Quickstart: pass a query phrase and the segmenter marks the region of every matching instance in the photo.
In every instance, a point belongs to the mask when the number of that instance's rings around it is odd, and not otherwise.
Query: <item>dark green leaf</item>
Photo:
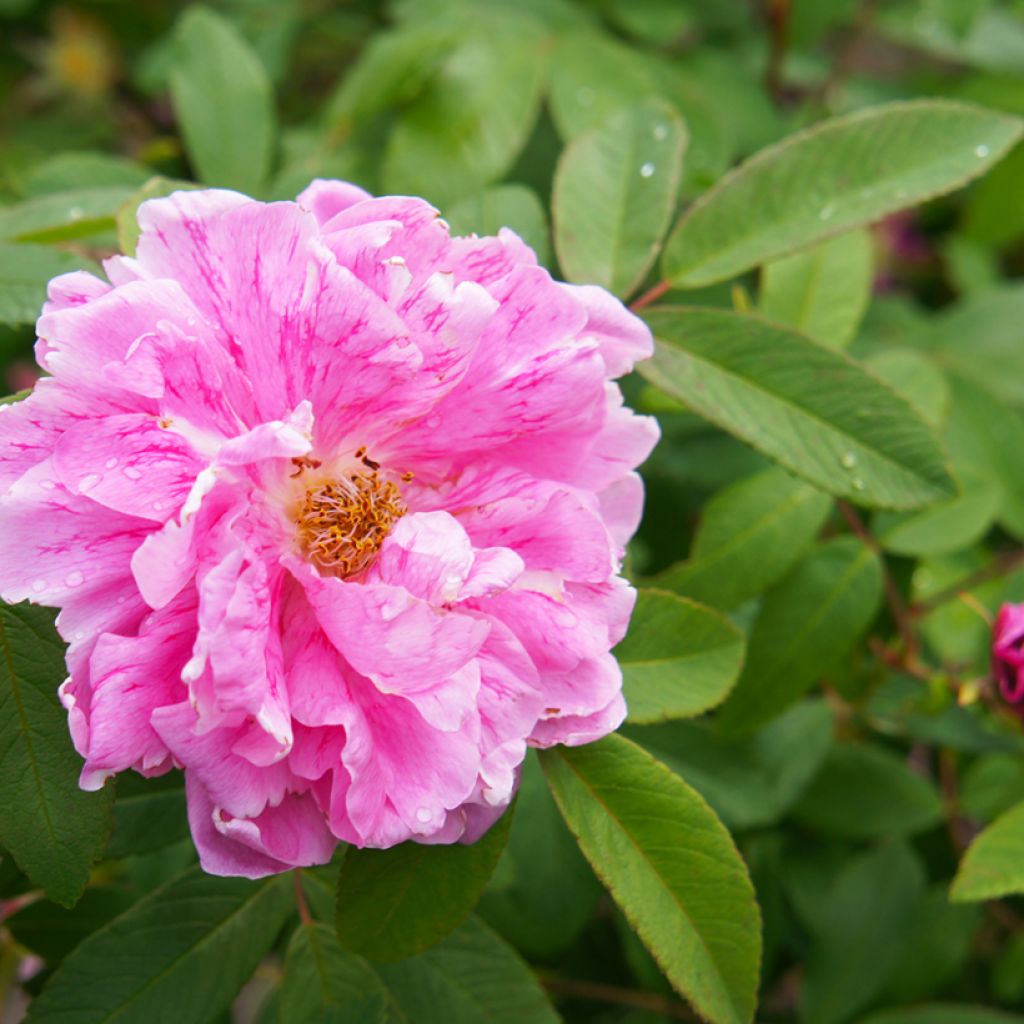
[[[110,790],[87,794],[77,787],[82,763],[73,748],[56,691],[66,675],[63,648],[54,631],[52,613],[28,605],[0,606],[0,801],[5,811],[0,817],[0,843],[12,853],[21,868],[57,902],[70,906],[80,897],[88,878],[90,865],[102,852],[110,827]]]
[[[1024,1024],[1024,1017],[984,1007],[965,1004],[952,1004],[944,1005],[937,1004],[881,1011],[861,1020],[857,1024]]]
[[[350,848],[343,861],[337,889],[336,922],[341,947],[377,962],[388,962],[412,956],[434,944],[461,924],[472,911],[495,868],[506,843],[512,815],[508,810],[480,840],[473,844],[431,845],[409,842],[383,850]]]
[[[96,1024],[101,1021],[122,1024],[150,1024],[165,1019],[171,1006],[175,1019],[200,1024],[213,1020],[230,1002],[266,954],[293,908],[290,876],[278,876],[260,882],[206,875],[196,867],[151,893],[78,946],[61,965],[32,1005],[26,1024]]]
[[[756,997],[761,943],[759,915],[748,873],[730,837],[703,799],[677,776],[633,743],[615,734],[585,747],[555,747],[541,754],[542,764],[560,809],[588,859],[672,984],[713,1024],[738,1024],[752,1020]]]
[[[113,809],[113,829],[105,855],[110,858],[117,858],[149,852],[174,843],[188,836],[189,832],[183,783],[180,773],[172,772],[158,778],[146,779],[131,773],[125,773],[118,777],[116,785],[116,797]]]
[[[915,508],[953,493],[953,486],[937,438],[911,405],[845,355],[827,349],[794,332],[753,317],[707,309],[662,307],[646,315],[659,343],[655,355],[639,369],[647,379],[712,422],[745,441],[820,488],[861,504],[898,508]]]

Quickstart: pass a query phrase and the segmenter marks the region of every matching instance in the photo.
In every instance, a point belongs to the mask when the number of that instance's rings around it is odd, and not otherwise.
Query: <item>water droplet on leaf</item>
[[[640,169],[640,173],[642,177],[647,178],[651,177],[655,172],[655,165],[651,162],[645,162]]]

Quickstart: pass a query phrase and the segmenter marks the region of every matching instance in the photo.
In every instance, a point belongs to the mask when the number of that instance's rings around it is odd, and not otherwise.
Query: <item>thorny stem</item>
[[[903,646],[905,661],[912,663],[916,659],[917,647],[917,638],[912,625],[910,612],[885,562],[884,555],[878,543],[868,530],[853,507],[846,502],[838,501],[838,508],[856,536],[878,556],[882,567],[884,592],[891,614],[897,626]]]
[[[691,1022],[700,1020],[685,1004],[659,994],[583,980],[565,978],[541,972],[539,979],[543,987],[553,994],[602,1002],[658,1013],[672,1018]]]
[[[313,923],[313,919],[308,906],[302,885],[301,870],[297,868],[293,870],[293,879],[295,899],[300,919],[305,926]]]

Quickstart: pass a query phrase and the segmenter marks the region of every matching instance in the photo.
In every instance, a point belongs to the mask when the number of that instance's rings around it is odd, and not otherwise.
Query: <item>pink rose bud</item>
[[[625,545],[639,523],[644,491],[635,470],[658,439],[656,423],[625,408],[616,379],[653,351],[647,326],[601,288],[557,284],[517,235],[454,237],[436,211],[420,198],[374,197],[343,182],[316,181],[294,202],[261,203],[229,190],[185,191],[141,205],[137,256],[106,261],[108,282],[80,272],[54,279],[38,327],[37,360],[49,375],[20,403],[0,407],[0,597],[56,607],[70,675],[60,690],[88,790],[129,768],[148,776],[184,769],[191,831],[207,872],[254,877],[327,861],[339,840],[362,846],[473,841],[508,807],[527,747],[587,743],[617,728],[625,714],[620,671],[610,651],[624,635],[636,594],[618,572]]]
[[[994,628],[993,653],[993,671],[999,685],[1001,695],[1010,705],[1019,705],[1024,699],[1024,604],[1008,604],[1001,606]],[[1015,708],[1019,713],[1024,713],[1024,708]]]

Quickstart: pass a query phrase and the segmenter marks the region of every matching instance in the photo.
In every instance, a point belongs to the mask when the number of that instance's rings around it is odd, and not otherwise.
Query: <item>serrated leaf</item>
[[[825,491],[860,504],[896,508],[916,508],[955,492],[938,440],[916,409],[844,354],[829,350],[792,331],[751,316],[715,310],[684,307],[660,307],[645,315],[658,341],[655,355],[638,368],[645,378],[721,428],[743,440]]]
[[[764,262],[963,185],[999,160],[1022,134],[1018,119],[967,104],[944,100],[914,100],[864,109],[816,125],[756,154],[725,177],[684,214],[667,241],[662,265],[664,277],[676,287],[693,288],[725,280]]]
[[[629,722],[640,724],[690,717],[703,713],[721,702],[735,683],[742,664],[745,644],[741,632],[721,614],[688,599],[663,591],[645,589],[640,592],[627,635],[614,651],[623,672]]]
[[[935,825],[942,817],[942,803],[934,785],[910,769],[902,759],[877,746],[846,743],[835,746],[793,810],[795,819],[808,827],[830,834],[861,840],[880,839],[893,836],[909,836]]]
[[[536,252],[539,262],[543,265],[550,263],[550,245],[548,224],[543,205],[532,190],[523,185],[509,184],[492,187],[460,200],[447,211],[445,215],[453,235],[497,235],[503,226],[512,229]]]
[[[721,728],[730,733],[748,732],[767,721],[797,699],[823,675],[835,667],[874,617],[882,598],[882,570],[878,556],[854,537],[840,537],[819,545],[791,573],[765,594],[763,603],[748,640],[747,659],[741,677],[726,703],[719,710],[717,720]]]
[[[627,727],[627,735],[650,752],[698,790],[730,829],[747,829],[774,823],[794,804],[814,776],[833,743],[833,715],[829,707],[821,701],[807,701],[792,707],[752,736],[737,739],[721,737],[706,722],[678,722],[647,727]]]
[[[80,256],[39,245],[0,243],[0,323],[14,326],[34,322],[39,315],[46,296],[46,286],[50,279],[64,273],[81,269],[97,272],[99,268],[91,261]]]
[[[317,923],[302,924],[294,933],[288,947],[279,999],[278,1021],[282,1024],[383,1024],[388,1018],[388,993],[370,965],[360,957],[342,950],[335,933],[330,927]]]
[[[924,894],[924,870],[914,854],[901,843],[891,843],[864,854],[848,865],[830,888],[816,916],[816,935],[807,960],[801,1017],[804,1024],[838,1024],[849,1019],[881,990],[903,953],[913,920]]]
[[[620,110],[599,126],[575,137],[562,153],[555,172],[552,203],[555,244],[560,265],[567,280],[579,284],[597,284],[624,298],[632,293],[644,279],[654,260],[676,205],[686,139],[686,130],[676,111],[664,100],[652,100]]]
[[[483,837],[473,844],[427,845],[409,841],[384,850],[354,848],[347,851],[337,882],[336,924],[341,947],[376,962],[388,962],[419,954],[459,926],[474,908],[504,849],[512,817],[509,809]]]
[[[533,19],[510,9],[496,7],[480,12],[478,24],[462,38],[418,96],[400,114],[387,146],[382,173],[386,192],[422,195],[442,207],[498,179],[511,165],[530,134],[538,113],[546,61],[543,31]],[[495,37],[503,40],[500,48],[493,45]]]
[[[377,970],[399,1011],[392,1019],[393,1024],[557,1024],[559,1019],[530,970],[517,953],[477,918],[471,916],[467,922],[437,945],[415,957],[396,963],[377,965]]]
[[[30,1008],[26,1024],[96,1024],[97,1020],[122,1024],[148,1024],[165,1018],[168,1006],[173,1008],[175,1019],[203,1024],[213,1020],[225,1009],[271,947],[293,907],[290,876],[278,876],[257,882],[244,879],[215,877],[194,868],[139,900],[133,907],[84,941],[67,957]]]
[[[0,605],[0,803],[5,811],[0,817],[0,842],[14,857],[21,869],[55,901],[70,906],[80,897],[88,878],[90,866],[101,854],[109,832],[111,790],[85,794],[77,785],[82,762],[72,747],[65,716],[56,693],[65,676],[64,649],[54,631],[52,613],[27,605]]]
[[[965,853],[951,887],[951,899],[960,902],[994,899],[1013,894],[1024,893],[1024,803],[1019,803],[998,818],[975,838]]]
[[[854,336],[868,305],[872,282],[872,239],[866,230],[856,230],[821,242],[814,246],[765,264],[762,274],[759,307],[768,319],[793,327],[822,344],[834,348],[846,348]]]
[[[649,581],[654,587],[670,590],[724,610],[731,610],[774,583],[800,559],[824,525],[832,503],[827,495],[782,470],[772,468],[744,478],[718,492],[704,508],[689,559],[666,570]]]
[[[760,917],[748,873],[729,835],[702,798],[671,771],[629,740],[615,735],[581,748],[555,747],[541,753],[541,761],[559,808],[590,862],[672,984],[711,1024],[742,1024],[752,1019],[756,1000],[760,953]]]
[[[172,101],[190,159],[203,183],[255,193],[265,181],[270,170],[276,127],[271,84],[261,61],[230,21],[204,6],[192,6],[183,14],[175,29],[173,58],[169,75]]]

